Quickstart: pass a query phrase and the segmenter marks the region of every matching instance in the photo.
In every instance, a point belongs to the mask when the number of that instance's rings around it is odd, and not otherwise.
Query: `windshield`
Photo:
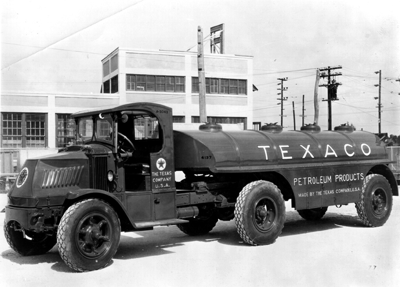
[[[105,141],[112,143],[112,130],[113,132],[112,125],[112,118],[110,114],[104,115],[100,114],[96,119],[96,132],[95,137],[96,135],[96,140],[100,140]]]
[[[94,118],[88,117],[82,118],[78,120],[78,129],[79,141],[83,142],[90,141],[94,141],[98,140],[107,142],[112,143],[112,116],[108,114],[104,115],[100,114]]]
[[[78,130],[79,140],[82,141],[86,141],[91,139],[93,134],[93,121],[91,117],[89,118],[90,117],[86,118],[83,118],[79,119],[78,126]]]

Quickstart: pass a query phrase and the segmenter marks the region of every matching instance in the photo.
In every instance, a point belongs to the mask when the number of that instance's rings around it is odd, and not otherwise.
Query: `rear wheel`
[[[361,201],[356,203],[356,207],[358,214],[364,225],[369,226],[382,226],[388,219],[390,215],[392,208],[392,190],[390,185],[386,178],[381,175],[375,174],[369,174],[364,180],[361,196]]]
[[[69,207],[62,218],[58,230],[57,237],[59,253],[66,264],[74,270],[79,272],[95,270],[103,268],[108,265],[118,248],[120,237],[120,223],[116,212],[105,202],[98,199],[88,199],[76,203]]]
[[[285,222],[285,206],[283,197],[278,187],[270,182],[261,180],[250,183],[244,187],[240,193],[235,206],[235,221],[238,233],[245,242],[252,245],[272,244],[281,233]]]
[[[298,210],[299,215],[304,219],[311,221],[313,221],[320,220],[325,214],[328,208],[326,207],[320,207],[322,208],[308,209],[302,210]]]
[[[5,237],[8,243],[13,250],[20,254],[24,256],[40,255],[45,253],[49,251],[56,243],[56,237],[54,234],[53,236],[43,233],[38,233],[26,231],[23,231],[20,225],[15,221],[11,221],[4,224],[4,231]]]

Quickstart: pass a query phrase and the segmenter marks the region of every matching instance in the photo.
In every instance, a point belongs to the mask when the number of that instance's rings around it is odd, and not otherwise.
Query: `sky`
[[[117,1],[91,0],[78,1],[22,0],[3,0],[1,10],[1,91],[12,91],[79,93],[99,93],[101,83],[101,60],[117,47],[137,49],[196,51],[197,37],[197,27],[202,26],[205,38],[209,33],[210,27],[225,23],[225,54],[249,55],[254,57],[254,83],[258,90],[254,95],[254,120],[263,123],[281,122],[277,79],[286,77],[284,96],[288,98],[284,103],[284,129],[293,129],[295,118],[297,130],[301,126],[302,96],[305,96],[305,124],[313,123],[314,119],[314,92],[316,68],[342,66],[333,72],[343,73],[335,79],[342,84],[338,88],[338,101],[332,102],[332,126],[351,123],[359,130],[378,132],[378,91],[379,77],[375,72],[381,70],[382,132],[400,135],[400,80],[400,49],[400,5],[397,0],[368,1],[352,0],[320,1],[314,0],[280,1],[262,0],[203,0],[121,0]],[[319,118],[318,123],[324,131],[328,126],[327,113],[327,89],[321,86],[318,90]],[[209,52],[209,42],[205,42],[205,51]],[[321,79],[319,84],[326,84],[326,80]],[[293,102],[295,107],[295,117],[293,117]],[[205,67],[207,77],[207,61]]]

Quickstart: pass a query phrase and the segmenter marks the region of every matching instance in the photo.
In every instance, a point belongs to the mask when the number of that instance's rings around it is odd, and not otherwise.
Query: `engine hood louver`
[[[59,168],[48,170],[44,170],[44,174],[43,181],[41,186],[43,189],[50,188],[59,188],[66,187],[75,186],[79,184],[80,179],[84,166],[75,166],[73,167]]]

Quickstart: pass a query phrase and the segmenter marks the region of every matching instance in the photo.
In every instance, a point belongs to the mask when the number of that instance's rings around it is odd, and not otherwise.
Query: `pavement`
[[[283,232],[274,244],[254,247],[243,243],[236,231],[234,221],[220,222],[208,235],[191,237],[184,234],[175,226],[156,228],[152,231],[133,233],[122,233],[119,248],[110,265],[104,269],[85,273],[75,273],[66,266],[58,254],[57,246],[44,255],[23,257],[14,252],[8,245],[2,231],[0,235],[0,285],[4,287],[13,286],[45,287],[50,286],[166,286],[178,287],[183,286],[227,286],[231,287],[242,286],[342,286],[400,286],[400,197],[395,197],[391,216],[384,226],[377,228],[365,228],[358,218],[354,203],[340,208],[330,207],[323,219],[317,222],[304,221],[287,203],[287,218]],[[6,204],[6,194],[0,194],[0,211]],[[0,225],[3,230],[4,213],[0,213]]]

